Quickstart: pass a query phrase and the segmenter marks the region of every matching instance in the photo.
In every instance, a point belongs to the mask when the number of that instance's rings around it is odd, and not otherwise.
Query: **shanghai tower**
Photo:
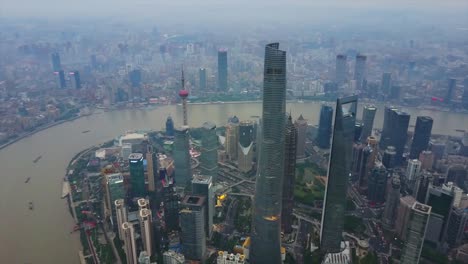
[[[357,107],[357,97],[352,96],[345,98],[337,99],[335,120],[329,164],[327,184],[322,215],[322,219],[320,237],[320,248],[323,253],[336,253],[341,251],[341,245],[346,203],[346,199],[347,187],[352,157],[352,149]]]
[[[281,256],[280,240],[281,220],[282,194],[282,181],[284,169],[284,138],[285,125],[286,65],[286,52],[279,49],[279,43],[266,44],[265,53],[263,99],[262,128],[262,134],[254,203],[250,252],[250,263],[261,264],[278,264],[282,263]]]

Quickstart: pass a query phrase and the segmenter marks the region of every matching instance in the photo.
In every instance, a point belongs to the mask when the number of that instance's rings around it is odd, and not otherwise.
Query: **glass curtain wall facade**
[[[282,181],[284,170],[284,137],[285,125],[286,69],[286,52],[279,49],[279,42],[266,45],[265,52],[264,75],[263,103],[262,124],[262,135],[260,141],[260,152],[258,169],[257,174],[255,197],[253,207],[254,210],[253,215],[250,252],[250,263],[260,263],[277,264],[282,263],[281,256],[281,244],[280,240],[281,218],[282,188]]]
[[[419,158],[420,153],[428,148],[433,124],[433,119],[428,116],[418,116],[417,119],[410,151],[410,159],[415,159]]]
[[[190,147],[189,142],[189,130],[188,126],[183,126],[175,130],[174,145],[173,155],[175,168],[175,180],[176,184],[180,187],[184,187],[187,182],[191,180],[192,176],[191,167],[191,162],[189,150]]]
[[[334,129],[328,172],[328,178],[322,215],[320,238],[320,247],[322,252],[327,253],[336,253],[341,251],[341,245],[344,222],[344,217],[346,206],[346,197],[348,180],[351,169],[352,149],[357,109],[357,96],[337,99]]]
[[[222,49],[218,51],[218,91],[226,92],[228,89],[228,75],[227,54],[227,50],[223,49]]]
[[[217,154],[218,146],[218,137],[216,133],[216,124],[209,122],[205,122],[202,127],[202,145],[200,161],[200,166],[203,174],[206,175],[212,176],[213,180],[216,181],[218,169],[218,152]]]

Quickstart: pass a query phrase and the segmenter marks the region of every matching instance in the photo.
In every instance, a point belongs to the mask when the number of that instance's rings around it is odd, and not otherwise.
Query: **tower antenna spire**
[[[187,98],[189,94],[189,93],[185,88],[185,82],[183,66],[182,64],[181,75],[181,88],[183,88],[179,91],[179,95],[182,100],[183,112],[183,125],[186,126],[188,125],[187,108]]]
[[[182,63],[181,70],[181,80],[182,90],[185,90],[185,83],[184,72],[184,68]]]

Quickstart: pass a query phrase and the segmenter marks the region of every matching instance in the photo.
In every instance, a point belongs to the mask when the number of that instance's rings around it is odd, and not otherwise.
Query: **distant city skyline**
[[[416,1],[380,1],[362,0],[349,3],[345,1],[294,1],[287,4],[281,3],[276,3],[261,1],[254,2],[245,0],[232,2],[206,1],[195,4],[187,0],[174,2],[141,0],[136,1],[118,0],[114,1],[106,0],[97,2],[89,0],[79,1],[63,1],[45,0],[40,2],[31,0],[2,2],[2,16],[7,17],[29,17],[54,19],[111,18],[123,21],[137,21],[141,23],[152,21],[164,24],[185,24],[191,26],[211,27],[215,24],[231,27],[234,21],[239,29],[239,25],[249,29],[249,24],[253,21],[266,23],[286,19],[282,21],[293,24],[299,22],[310,24],[318,24],[324,21],[331,23],[359,23],[366,27],[370,21],[384,25],[390,20],[401,23],[399,16],[394,15],[400,13],[405,17],[418,22],[429,16],[440,18],[445,17],[444,23],[456,24],[456,18],[460,19],[466,18],[466,9],[468,5],[465,0],[433,1]],[[341,14],[334,16],[327,16],[328,13]],[[257,12],[261,7],[264,12]],[[177,19],[181,17],[185,18],[183,20]],[[237,15],[242,12],[242,16]]]
[[[450,259],[468,262],[468,242],[462,232],[468,221],[468,76],[466,70],[468,34],[468,1],[359,0],[352,2],[332,0],[278,2],[256,1],[178,1],[146,0],[58,1],[7,0],[0,13],[0,172],[2,176],[0,196],[6,212],[0,232],[0,256],[7,263],[75,263],[79,258],[96,263],[146,263],[150,260],[168,264],[215,259],[223,263],[234,257],[239,263],[278,264],[285,258],[297,263],[317,262],[320,257],[327,264],[337,259],[350,263],[363,251],[383,264],[399,258],[405,263],[429,260],[432,256],[448,263]],[[26,214],[31,221],[16,221]]]

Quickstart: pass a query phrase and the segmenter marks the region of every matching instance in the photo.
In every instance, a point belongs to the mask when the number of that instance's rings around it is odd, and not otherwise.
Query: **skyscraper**
[[[382,74],[381,90],[386,96],[390,95],[391,91],[391,73],[387,72],[386,72]]]
[[[146,209],[150,208],[149,207],[149,200],[148,200],[144,198],[139,198],[138,200],[137,198],[137,203],[139,210]]]
[[[352,152],[352,146],[357,107],[357,97],[353,96],[337,100],[334,128],[329,164],[327,185],[325,193],[321,225],[320,240],[321,252],[332,253],[340,252],[341,248],[342,234],[344,222],[344,216],[346,205],[346,198],[348,179],[351,164]]]
[[[238,161],[238,167],[241,172],[245,173],[249,172],[252,168],[252,164],[254,155],[253,147],[254,141],[253,142],[254,134],[254,125],[252,121],[241,121],[239,127],[239,138],[237,151],[238,151],[237,159]]]
[[[239,131],[239,119],[235,116],[231,118],[229,118],[228,123],[226,127],[226,139],[225,146],[226,152],[230,160],[237,160],[238,151]]]
[[[384,153],[382,160],[383,165],[388,169],[392,169],[395,167],[396,151],[395,147],[391,146],[388,146]]]
[[[445,96],[444,101],[446,104],[450,104],[451,101],[453,97],[456,87],[456,79],[452,78],[449,78],[448,81],[448,85],[447,92]]]
[[[132,197],[146,197],[145,182],[144,171],[143,158],[143,154],[139,153],[132,153],[129,157],[129,165],[130,175],[131,191]]]
[[[429,217],[431,213],[431,206],[430,206],[416,202],[412,206],[409,218],[409,222],[407,228],[407,236],[402,252],[400,263],[405,264],[412,264],[419,263],[419,261],[424,242],[425,237],[428,224]]]
[[[390,145],[391,145],[389,141],[391,127],[392,125],[392,115],[394,111],[398,111],[398,108],[397,108],[393,106],[386,106],[384,110],[384,118],[381,136],[379,144],[380,148],[381,149],[385,149]]]
[[[451,188],[446,188],[435,186],[430,186],[429,190],[427,195],[426,204],[432,207],[428,227],[430,231],[425,239],[437,245],[442,241],[444,231],[447,224],[451,208],[453,203],[454,197],[453,192]]]
[[[128,214],[127,209],[125,205],[125,200],[123,199],[118,199],[114,201],[114,203],[116,210],[116,226],[118,231],[118,235],[120,240],[124,240],[124,233],[122,228],[122,224],[125,222],[127,222],[127,216]]]
[[[140,87],[141,81],[141,70],[137,69],[136,69],[129,72],[129,79],[132,87]]]
[[[394,113],[395,118],[393,125],[393,129],[391,129],[391,145],[395,146],[396,152],[396,164],[401,164],[403,158],[403,154],[405,146],[407,139],[407,133],[409,125],[410,115],[402,111],[398,111]]]
[[[365,55],[359,54],[356,57],[355,67],[354,74],[354,80],[356,80],[356,89],[360,90],[361,88],[362,90],[363,81],[367,78],[365,77],[366,73],[366,62],[367,58]]]
[[[448,182],[444,184],[443,183],[442,188],[447,190],[451,190],[453,198],[452,207],[460,207],[462,204],[462,199],[464,196],[464,190],[462,189],[452,182]]]
[[[173,120],[171,116],[168,116],[167,120],[166,121],[166,136],[170,137],[174,137],[174,124]]]
[[[434,162],[436,162],[441,159],[446,155],[447,142],[446,141],[438,140],[431,140],[430,143],[430,149],[432,152],[434,156]]]
[[[73,76],[73,87],[76,89],[81,89],[81,79],[79,71],[74,71],[69,74]]]
[[[180,216],[181,236],[180,235],[183,247],[182,251],[186,259],[204,261],[206,249],[205,228],[205,213],[204,211],[206,199],[202,196],[186,195],[181,204]]]
[[[413,189],[416,181],[419,177],[420,172],[421,168],[421,163],[419,160],[415,159],[411,160],[409,160],[408,163],[406,173],[406,179],[407,185],[411,188],[409,189]]]
[[[175,130],[174,145],[173,155],[175,168],[175,180],[176,184],[180,187],[184,187],[187,182],[191,180],[192,176],[191,169],[191,159],[189,151],[190,146],[189,143],[189,135],[188,130],[189,132],[188,126],[183,126]]]
[[[218,91],[226,92],[228,89],[228,79],[227,50],[225,49],[222,49],[218,50]]]
[[[207,87],[206,82],[206,69],[204,68],[200,68],[199,71],[199,90],[205,92]]]
[[[391,86],[389,97],[389,99],[396,99],[396,100],[400,99],[401,95],[402,86],[394,84],[392,85]]]
[[[367,197],[370,202],[375,203],[381,204],[385,202],[385,198],[387,182],[387,171],[384,166],[379,166],[381,167],[375,167],[372,171],[369,178],[368,185],[368,193]]]
[[[428,170],[432,168],[433,166],[434,160],[434,156],[431,150],[423,150],[419,155],[419,159],[421,162],[421,169],[424,170]]]
[[[338,54],[336,57],[336,64],[335,75],[336,73],[335,79],[336,83],[341,84],[345,82],[346,82],[347,76],[347,56],[342,54]]]
[[[384,121],[380,143],[380,148],[383,149],[387,148],[389,146],[394,146],[396,153],[395,161],[395,165],[399,165],[402,161],[402,157],[407,138],[407,134],[409,123],[410,115],[404,112],[400,111],[396,108],[392,107],[385,107]]]
[[[201,196],[205,197],[205,223],[206,235],[209,239],[211,237],[213,228],[213,221],[215,205],[214,204],[214,197],[212,181],[212,177],[210,176],[198,175],[194,175],[192,182],[192,194],[194,195]]]
[[[57,74],[58,76],[58,85],[60,89],[62,89],[66,88],[66,85],[65,74],[63,70],[59,70]]]
[[[460,152],[459,153],[460,155],[467,156],[468,158],[468,132],[465,131],[463,136],[461,140]]]
[[[307,120],[305,120],[301,114],[297,120],[295,121],[295,125],[297,132],[297,141],[296,154],[298,159],[306,158],[305,157],[305,151],[307,128]]]
[[[363,128],[363,124],[361,123],[356,122],[355,127],[354,136],[354,140],[355,142],[359,142],[361,137],[361,135]]]
[[[468,77],[464,79],[464,91],[462,97],[462,104],[465,109],[468,109]]]
[[[55,52],[51,54],[52,66],[53,71],[56,72],[60,72],[58,71],[62,70],[60,56],[58,52]]]
[[[330,147],[330,140],[332,133],[333,108],[331,106],[323,105],[322,105],[320,113],[320,117],[318,130],[317,137],[316,142],[317,140],[317,144],[320,148],[327,149]],[[353,126],[353,138],[354,136],[354,124]]]
[[[399,202],[397,217],[395,223],[395,232],[400,239],[402,240],[406,240],[408,222],[409,220],[411,209],[416,202],[416,201],[413,196],[405,196],[400,198],[400,204]]]
[[[448,223],[444,241],[452,248],[459,246],[462,242],[464,237],[466,223],[468,223],[468,210],[464,208],[452,207],[452,209]]]
[[[292,122],[292,117],[289,115],[285,130],[284,159],[283,188],[282,202],[281,223],[283,232],[288,234],[292,232],[292,224],[294,201],[295,168],[296,166],[296,149],[298,133],[296,128]]]
[[[115,228],[117,219],[116,213],[115,201],[119,199],[126,199],[126,192],[124,184],[124,179],[122,173],[115,173],[111,174],[106,174],[106,195],[107,195],[106,199],[108,211],[109,209],[111,213],[111,222]]]
[[[148,148],[148,150],[146,154],[147,166],[147,173],[148,187],[148,191],[153,192],[156,190],[156,182],[158,178],[157,173],[158,175],[158,170],[157,166],[158,162],[157,161],[158,159],[155,152],[150,148]]]
[[[129,80],[130,84],[129,97],[130,101],[135,102],[136,102],[137,98],[141,98],[142,97],[142,93],[141,80],[142,79],[141,74],[141,70],[139,69],[135,69],[128,72]]]
[[[353,175],[353,179],[358,180],[359,184],[359,188],[362,193],[366,193],[368,185],[368,179],[372,169],[374,168],[376,156],[377,156],[376,141],[374,137],[368,137],[367,145],[359,142],[353,144],[353,150],[351,167]]]
[[[433,176],[432,174],[426,171],[424,171],[418,175],[420,176],[416,178],[416,181],[414,185],[413,191],[413,195],[419,203],[426,203],[426,198],[430,187],[432,186]]]
[[[365,140],[366,139],[370,136],[372,136],[372,132],[374,120],[377,109],[375,106],[371,105],[365,105],[363,109],[362,119],[363,125],[364,125],[362,129],[361,140]]]
[[[149,256],[151,256],[153,252],[152,248],[153,246],[153,230],[152,223],[151,210],[147,209],[140,209],[139,214],[140,228],[144,251],[145,250]]]
[[[201,170],[204,175],[208,175],[212,177],[215,182],[217,178],[218,168],[218,152],[217,154],[218,146],[218,137],[216,133],[216,125],[211,122],[205,122],[202,127],[202,145],[201,152],[200,163]]]
[[[125,249],[127,264],[137,264],[137,250],[135,236],[135,232],[134,227],[131,223],[127,222],[122,223],[122,228],[124,236],[124,241]]]
[[[418,116],[417,119],[413,139],[411,146],[410,154],[409,159],[417,159],[420,153],[428,148],[432,130],[433,120],[430,116]]]
[[[163,190],[162,199],[164,203],[164,218],[165,226],[166,228],[169,232],[174,231],[179,229],[179,197],[175,191],[174,192],[174,187],[171,185],[167,187],[164,187]]]
[[[353,179],[359,179],[360,181],[360,177],[359,172],[360,174],[361,169],[366,162],[367,161],[363,161],[363,150],[365,146],[365,145],[359,142],[354,142],[353,147],[352,161],[351,166],[351,170],[353,177]]]
[[[382,220],[383,226],[388,229],[393,229],[395,223],[396,217],[396,211],[398,207],[400,199],[400,186],[401,188],[400,178],[397,176],[393,176],[391,180],[391,184],[387,193],[387,196],[383,215]]]
[[[463,164],[452,164],[448,169],[447,175],[446,182],[453,182],[458,186],[466,189],[465,184],[468,175],[468,171]]]
[[[284,142],[285,120],[286,74],[286,52],[279,49],[279,43],[266,44],[265,53],[263,99],[263,104],[262,125],[261,132],[259,161],[257,175],[255,197],[253,205],[253,215],[250,252],[250,262],[255,263],[262,263],[277,264],[281,263],[280,223],[281,219],[282,187],[282,181],[284,170]]]

